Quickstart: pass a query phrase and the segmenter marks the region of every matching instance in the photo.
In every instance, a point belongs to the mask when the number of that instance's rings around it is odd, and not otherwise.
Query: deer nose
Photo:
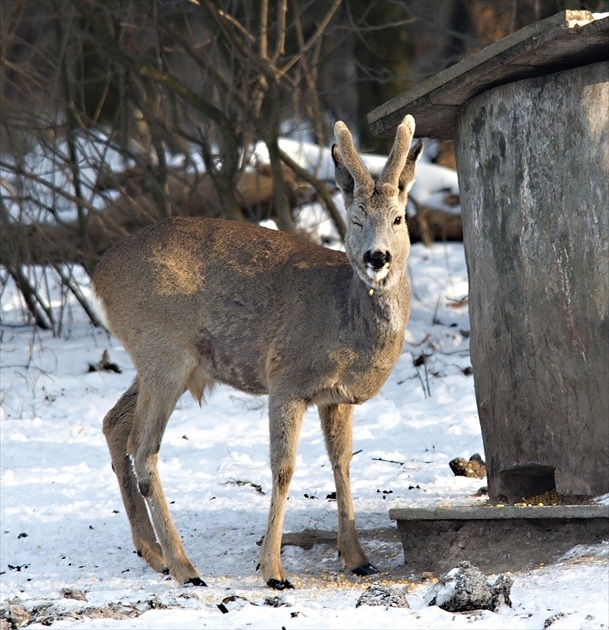
[[[377,250],[373,251],[369,250],[364,253],[364,263],[372,267],[373,269],[378,270],[382,268],[386,265],[390,263],[391,259],[391,255],[389,251],[385,251]]]

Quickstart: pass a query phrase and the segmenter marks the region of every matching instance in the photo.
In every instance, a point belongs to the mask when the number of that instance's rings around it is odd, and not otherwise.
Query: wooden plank
[[[389,518],[397,521],[448,520],[469,520],[546,519],[558,519],[563,520],[600,518],[606,520],[606,529],[609,534],[609,505],[595,504],[582,504],[578,505],[561,505],[527,506],[515,505],[495,506],[491,505],[415,508],[393,508],[389,510]]]
[[[405,114],[413,114],[417,122],[417,135],[441,138],[453,138],[457,116],[466,102],[475,96],[494,87],[516,81],[602,61],[609,60],[609,14],[597,19],[589,11],[566,11],[523,28],[500,41],[476,53],[380,106],[368,114],[368,121],[374,134],[380,136],[392,136]]]

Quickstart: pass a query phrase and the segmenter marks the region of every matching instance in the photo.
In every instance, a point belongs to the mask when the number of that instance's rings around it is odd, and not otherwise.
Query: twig
[[[221,485],[233,485],[241,487],[244,486],[250,486],[256,490],[260,494],[264,495],[265,493],[262,488],[262,486],[253,482],[249,481],[242,480],[230,479]]]
[[[427,368],[427,360],[431,355],[425,355],[423,352],[418,358],[413,360],[413,365],[417,371],[417,375],[420,381],[424,391],[425,398],[431,398],[431,394],[429,380],[429,376]],[[424,382],[419,370],[419,365],[423,365],[425,372],[425,380]]]
[[[442,296],[438,295],[437,303],[436,304],[433,317],[432,319],[432,323],[433,325],[437,325],[441,324],[440,320],[437,317],[437,315],[439,308],[441,297]]]
[[[388,463],[397,464],[401,466],[405,465],[405,462],[401,462],[393,460],[390,460],[379,457],[373,457],[372,460],[376,461],[380,461]]]
[[[429,374],[427,368],[427,363],[428,362],[424,361],[423,366],[424,366],[425,378],[425,382],[427,390],[427,397],[431,399],[431,394],[429,380]]]
[[[65,273],[60,265],[54,262],[51,267],[53,267],[63,283],[74,296],[85,312],[94,326],[99,327],[102,323],[94,310],[86,299],[77,283]]]
[[[302,167],[296,162],[285,152],[279,149],[278,154],[282,161],[298,176],[315,188],[321,198],[332,221],[338,232],[340,237],[343,242],[346,232],[346,227],[343,219],[340,213],[337,209],[325,184],[319,180]]]

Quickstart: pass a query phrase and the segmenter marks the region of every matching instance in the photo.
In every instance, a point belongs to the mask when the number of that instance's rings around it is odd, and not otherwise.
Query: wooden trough
[[[557,561],[576,545],[593,545],[609,539],[609,505],[523,506],[506,505],[499,507],[488,506],[437,508],[398,508],[390,510],[390,518],[396,520],[404,551],[406,567],[416,574],[427,572],[441,574],[453,568],[461,561],[469,561],[483,572],[490,573],[531,569]]]

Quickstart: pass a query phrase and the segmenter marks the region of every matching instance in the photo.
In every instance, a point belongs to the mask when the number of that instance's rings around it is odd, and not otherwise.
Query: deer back
[[[418,152],[407,154],[414,127],[403,123],[385,170],[377,182],[372,179],[355,151],[349,131],[337,124],[338,147],[333,147],[337,181],[343,192],[348,219],[345,253],[333,251],[286,234],[257,226],[216,219],[170,218],[138,232],[110,250],[95,272],[94,285],[109,328],[124,344],[134,362],[140,379],[155,379],[157,372],[174,368],[186,361],[196,366],[202,386],[219,381],[252,393],[266,393],[273,387],[289,387],[293,394],[312,402],[362,402],[378,392],[401,352],[409,310],[410,296],[406,273],[409,242],[404,213],[407,189],[414,180],[414,165]]]

